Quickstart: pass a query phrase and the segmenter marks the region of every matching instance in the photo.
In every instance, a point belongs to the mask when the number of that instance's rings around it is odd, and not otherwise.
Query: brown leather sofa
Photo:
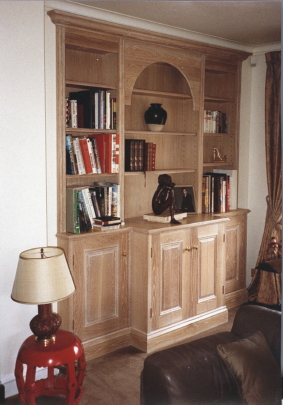
[[[197,405],[226,404],[275,405],[281,404],[280,342],[281,332],[281,312],[254,305],[242,305],[236,314],[231,332],[223,332],[215,334],[184,344],[157,352],[150,355],[144,360],[144,368],[141,375],[141,405]]]

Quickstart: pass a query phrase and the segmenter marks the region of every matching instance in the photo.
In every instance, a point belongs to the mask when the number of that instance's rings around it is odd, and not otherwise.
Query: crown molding
[[[47,12],[54,9],[79,15],[80,16],[91,18],[102,21],[140,29],[166,35],[170,35],[176,37],[189,40],[232,49],[252,53],[261,53],[261,47],[256,47],[234,42],[211,36],[173,27],[158,23],[154,23],[149,21],[133,17],[126,16],[119,13],[104,10],[85,5],[78,4],[74,1],[47,0],[49,1],[45,1],[45,8]],[[270,44],[270,46],[264,46],[263,49],[268,48],[267,51],[271,51],[273,46],[280,47],[280,44]]]

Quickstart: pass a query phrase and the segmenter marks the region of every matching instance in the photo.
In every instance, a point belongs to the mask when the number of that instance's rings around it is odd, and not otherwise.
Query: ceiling
[[[245,45],[259,46],[281,42],[281,1],[180,1],[109,1],[73,1],[77,4],[81,4],[117,13],[123,16],[128,16],[177,28],[196,33],[199,33]]]

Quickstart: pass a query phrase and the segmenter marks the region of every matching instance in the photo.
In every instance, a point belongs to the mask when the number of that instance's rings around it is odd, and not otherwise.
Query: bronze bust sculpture
[[[175,183],[173,183],[171,177],[167,174],[163,174],[158,176],[158,186],[153,196],[152,201],[152,210],[155,215],[161,215],[165,210],[169,208],[171,219],[170,223],[175,224],[182,224],[174,218],[174,213],[176,210],[174,192]]]

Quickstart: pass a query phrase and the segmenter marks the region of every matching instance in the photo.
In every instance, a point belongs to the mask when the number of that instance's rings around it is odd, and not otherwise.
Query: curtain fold
[[[280,96],[281,92],[281,51],[272,52],[266,53],[266,62],[267,66],[265,92],[265,135],[266,157],[267,185],[268,185],[267,208],[265,226],[256,266],[267,259],[267,249],[272,237],[275,237],[279,243],[282,238],[282,169],[281,146],[281,100]]]

